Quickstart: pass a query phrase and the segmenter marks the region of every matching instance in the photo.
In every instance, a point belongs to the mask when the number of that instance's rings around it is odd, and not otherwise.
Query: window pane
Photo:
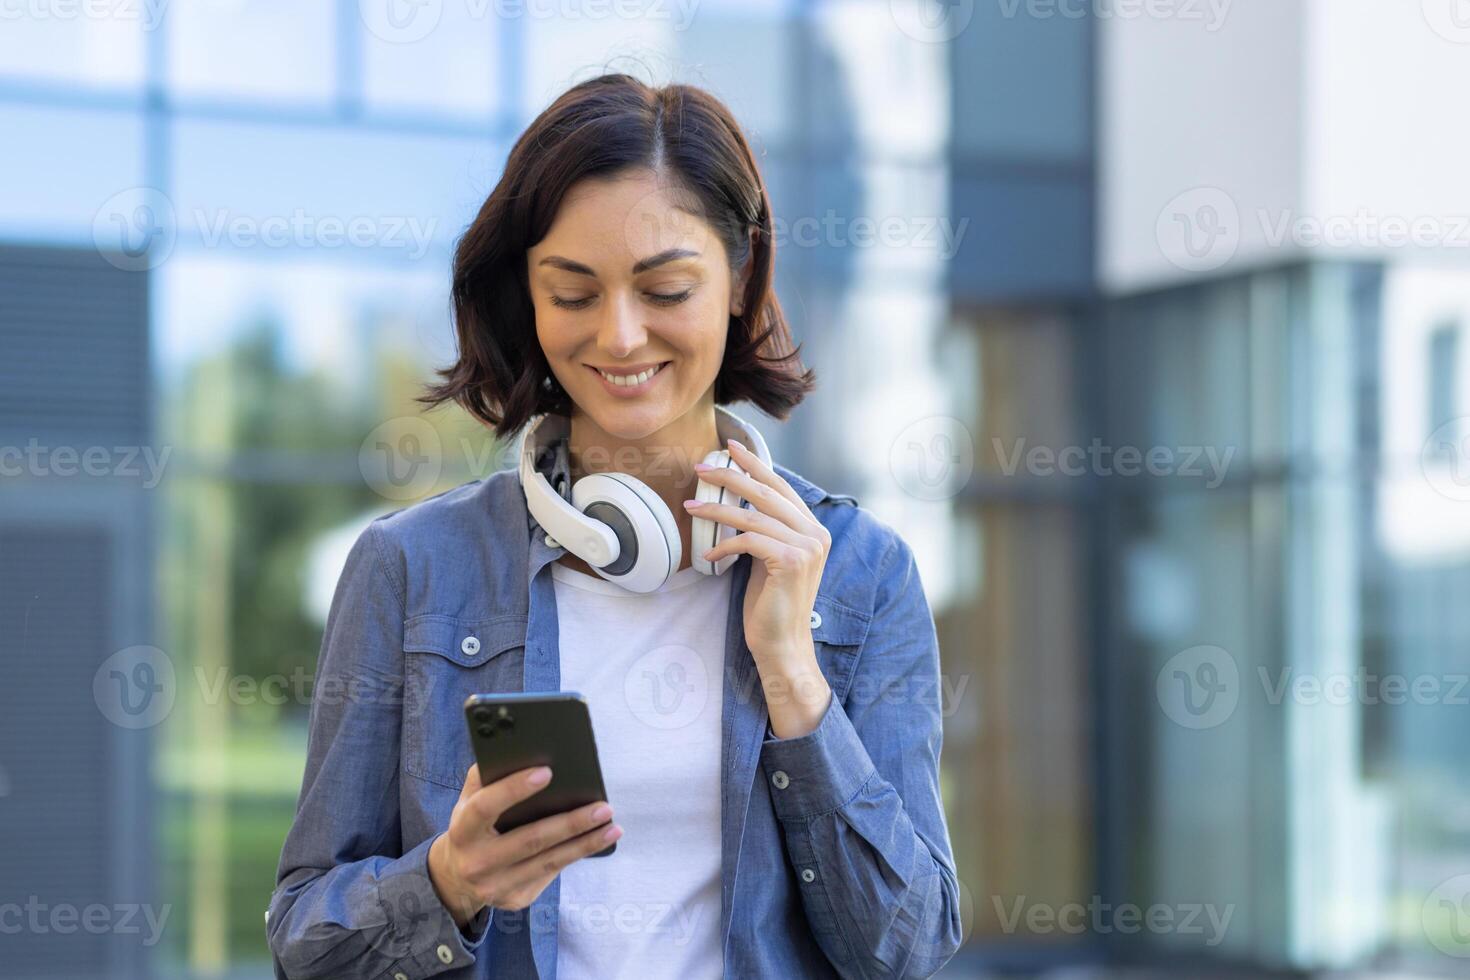
[[[335,31],[339,4],[285,0],[229,0],[225,2],[193,2],[168,6],[168,83],[175,95],[253,101],[327,104],[334,98],[337,66]]]
[[[433,264],[446,269],[452,242],[478,210],[503,165],[503,153],[486,140],[346,129],[199,121],[182,123],[177,128],[174,206],[179,226],[180,249],[249,253],[262,257],[301,252],[301,257],[331,260],[372,257],[382,261]]]
[[[812,67],[809,78],[814,86],[811,141],[837,155],[856,147],[863,153],[898,155],[942,152],[949,140],[950,88],[947,45],[919,41],[899,27],[891,3],[871,0],[826,0],[815,7],[812,34],[817,50],[803,53]]]
[[[120,228],[112,214],[125,223],[132,217],[117,210],[129,190],[143,185],[144,131],[142,119],[134,114],[108,111],[70,110],[21,104],[0,104],[0,128],[6,144],[0,155],[0,236],[19,241],[48,241],[114,247]],[[108,148],[106,155],[95,152],[100,145]]]
[[[148,3],[128,3],[99,5],[26,3],[4,8],[0,17],[0,86],[8,80],[65,84],[88,88],[138,90],[144,81],[148,33],[160,27]],[[165,6],[157,6],[160,20]]]
[[[488,120],[504,109],[504,80],[500,77],[504,21],[494,15],[496,4],[452,2],[440,5],[411,7],[411,19],[380,23],[368,19],[355,26],[361,47],[364,101],[372,108],[395,112],[412,110],[436,116],[451,115]],[[386,16],[390,3],[364,4],[362,10]],[[421,24],[414,22],[419,17],[431,19]]]

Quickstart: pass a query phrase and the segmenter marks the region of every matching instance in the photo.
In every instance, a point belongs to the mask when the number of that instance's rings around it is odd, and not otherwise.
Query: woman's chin
[[[669,408],[665,400],[651,401],[612,401],[593,392],[590,401],[578,403],[600,428],[611,437],[625,441],[641,440],[661,430],[675,419],[678,413]]]

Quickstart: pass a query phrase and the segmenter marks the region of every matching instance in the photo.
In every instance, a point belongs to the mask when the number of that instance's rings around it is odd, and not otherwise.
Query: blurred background
[[[945,802],[965,900],[967,943],[945,976],[1463,976],[1470,972],[1470,602],[1470,362],[1469,1],[1439,0],[22,0],[0,3],[0,861],[0,977],[269,977],[263,916],[301,777],[312,676],[326,612],[347,548],[370,519],[509,465],[504,449],[456,409],[421,414],[411,398],[453,352],[447,295],[451,251],[527,122],[568,85],[607,69],[706,86],[733,108],[757,150],[776,213],[778,292],[822,387],[782,425],[745,406],[782,462],[889,521],[914,548],[942,641]]]

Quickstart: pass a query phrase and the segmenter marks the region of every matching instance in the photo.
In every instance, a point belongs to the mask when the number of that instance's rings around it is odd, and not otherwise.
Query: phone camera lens
[[[487,738],[495,736],[497,732],[496,726],[489,724],[481,724],[477,726],[477,734],[483,737]]]

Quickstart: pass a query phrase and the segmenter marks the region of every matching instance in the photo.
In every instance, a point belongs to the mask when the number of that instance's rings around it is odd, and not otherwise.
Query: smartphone
[[[523,769],[546,764],[552,769],[552,781],[532,796],[505,810],[494,827],[503,833],[530,822],[601,800],[607,800],[586,700],[576,692],[481,695],[470,695],[464,706],[472,747],[483,786]],[[615,841],[591,857],[609,856],[617,849]]]

